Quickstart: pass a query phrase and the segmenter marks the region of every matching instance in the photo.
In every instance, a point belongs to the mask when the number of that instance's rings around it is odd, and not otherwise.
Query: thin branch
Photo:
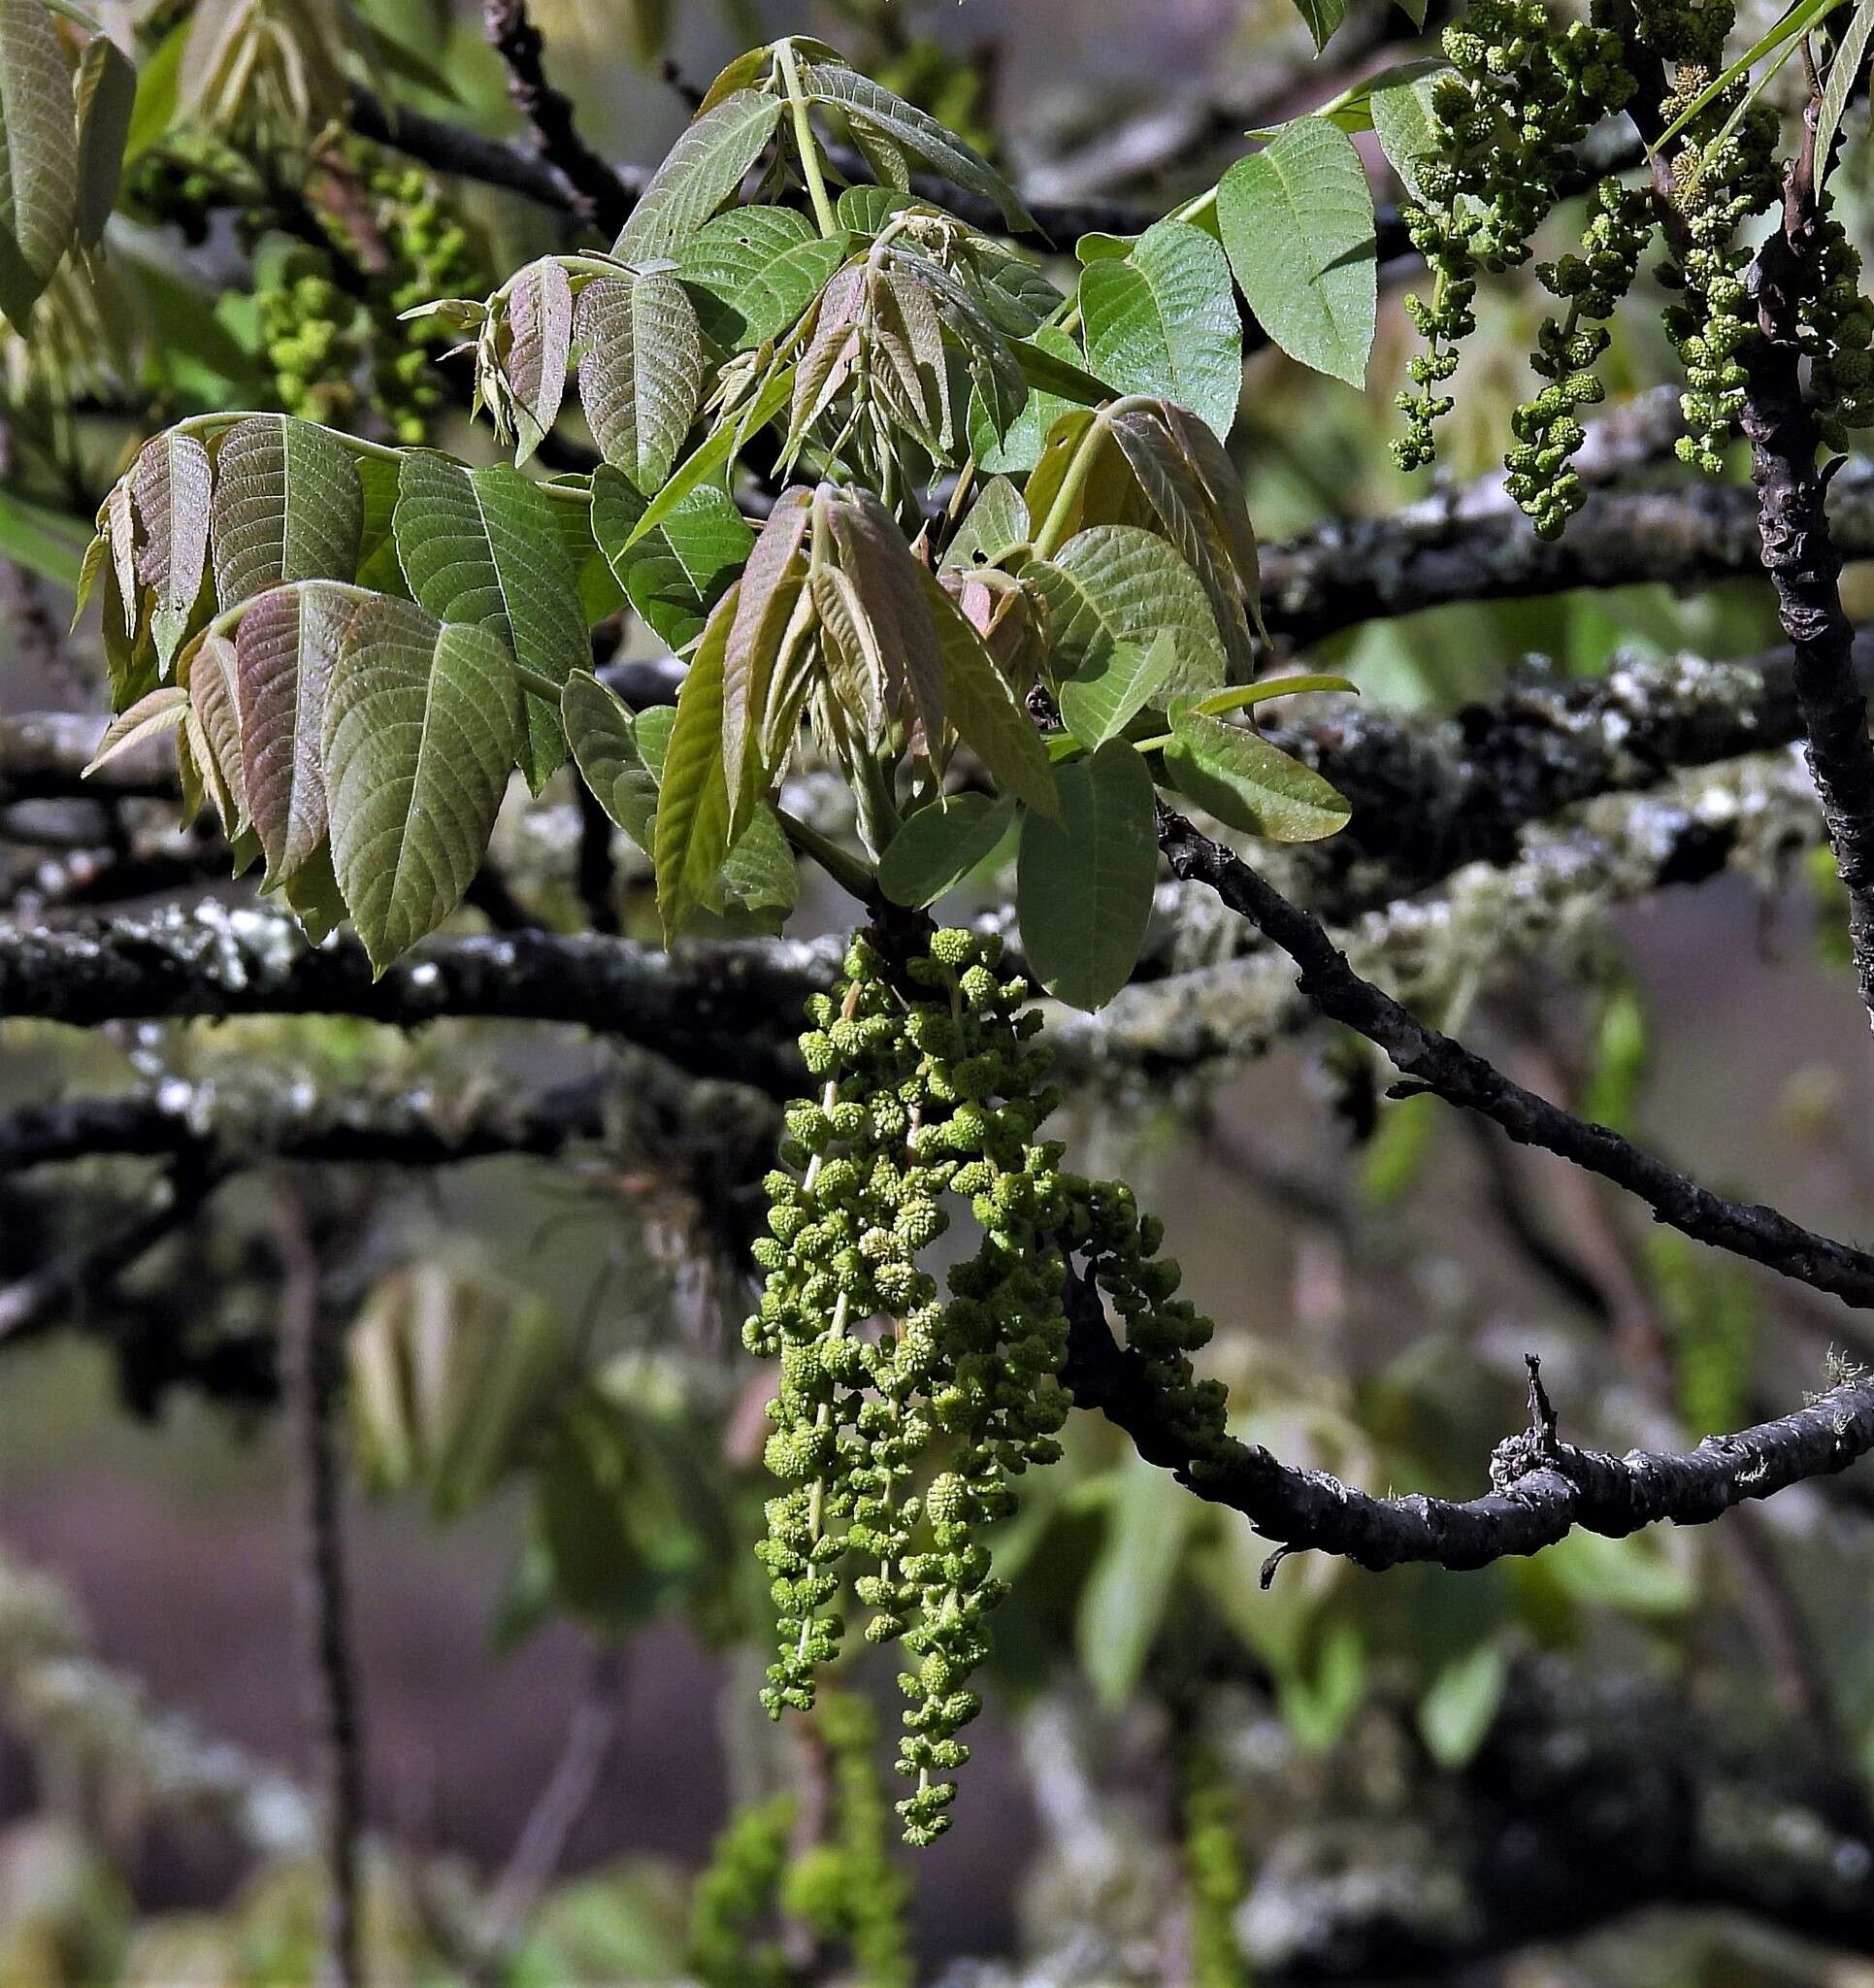
[[[1158,839],[1176,876],[1204,884],[1289,955],[1299,970],[1299,990],[1323,1015],[1350,1027],[1384,1050],[1403,1074],[1449,1103],[1492,1118],[1519,1143],[1541,1146],[1638,1196],[1663,1221],[1696,1240],[1729,1250],[1861,1308],[1874,1307],[1874,1255],[1803,1228],[1771,1207],[1731,1202],[1704,1188],[1607,1128],[1588,1123],[1512,1081],[1481,1056],[1418,1020],[1390,996],[1356,973],[1319,921],[1286,898],[1225,845],[1198,832],[1185,817],[1160,804]]]
[[[331,1424],[333,1349],[322,1333],[318,1260],[303,1204],[284,1176],[277,1185],[277,1233],[283,1273],[280,1293],[279,1358],[288,1423],[297,1612],[304,1654],[308,1721],[314,1746],[327,1887],[325,1942],[337,1988],[365,1988],[361,1942],[359,1849],[365,1807],[361,1727],[349,1647],[342,1527],[340,1465]]]
[[[1874,1021],[1874,745],[1868,737],[1868,706],[1851,660],[1852,630],[1839,594],[1841,553],[1833,543],[1825,501],[1831,473],[1839,464],[1816,468],[1821,438],[1815,411],[1803,392],[1796,323],[1820,278],[1813,149],[1821,104],[1813,96],[1805,112],[1802,145],[1787,169],[1782,219],[1752,262],[1749,283],[1758,308],[1759,335],[1742,353],[1747,382],[1740,422],[1751,446],[1763,563],[1775,588],[1780,620],[1794,648],[1794,680],[1806,726],[1809,759],[1827,833],[1848,896],[1851,950],[1864,1005]]]
[[[1859,1376],[1836,1384],[1793,1413],[1733,1435],[1708,1438],[1689,1454],[1631,1452],[1621,1458],[1563,1442],[1532,1361],[1530,1429],[1499,1444],[1491,1461],[1492,1493],[1468,1502],[1415,1496],[1383,1499],[1352,1488],[1327,1474],[1286,1466],[1264,1448],[1230,1440],[1220,1453],[1195,1453],[1181,1406],[1158,1388],[1143,1357],[1115,1340],[1096,1286],[1070,1276],[1067,1295],[1070,1339],[1062,1376],[1079,1407],[1097,1409],[1128,1434],[1143,1460],[1169,1470],[1197,1495],[1238,1510],[1281,1548],[1264,1570],[1266,1585],[1287,1552],[1324,1549],[1374,1571],[1416,1561],[1465,1571],[1554,1545],[1574,1527],[1618,1538],[1665,1519],[1681,1525],[1709,1522],[1744,1500],[1765,1498],[1793,1484],[1843,1470],[1874,1448],[1874,1378]]]
[[[530,18],[524,0],[484,0],[483,15],[486,36],[508,70],[510,98],[535,132],[539,154],[565,188],[568,207],[579,223],[610,237],[618,232],[635,204],[636,190],[628,190],[612,168],[586,145],[579,132],[571,101],[545,79],[543,39]]]

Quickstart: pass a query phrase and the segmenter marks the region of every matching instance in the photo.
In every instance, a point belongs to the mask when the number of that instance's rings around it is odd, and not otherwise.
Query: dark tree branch
[[[1062,1377],[1079,1407],[1097,1409],[1126,1432],[1144,1460],[1169,1470],[1197,1495],[1238,1510],[1281,1548],[1263,1571],[1266,1585],[1285,1553],[1307,1549],[1327,1550],[1374,1571],[1415,1561],[1466,1571],[1555,1544],[1574,1527],[1618,1538],[1665,1519],[1681,1525],[1709,1522],[1744,1500],[1764,1498],[1800,1481],[1839,1472],[1874,1448],[1874,1379],[1860,1375],[1834,1385],[1798,1411],[1736,1434],[1708,1438],[1688,1455],[1634,1451],[1622,1458],[1562,1442],[1531,1362],[1531,1428],[1500,1443],[1491,1461],[1492,1493],[1468,1502],[1415,1496],[1379,1499],[1327,1474],[1285,1465],[1264,1448],[1232,1441],[1223,1454],[1195,1454],[1181,1409],[1157,1388],[1144,1358],[1115,1340],[1096,1286],[1070,1276],[1067,1295],[1070,1341]]]
[[[33,1016],[90,1026],[109,1020],[247,1013],[343,1013],[408,1027],[444,1017],[484,1016],[579,1023],[641,1042],[683,1068],[792,1096],[799,1075],[789,1041],[805,996],[831,981],[842,950],[835,941],[685,944],[673,953],[616,939],[534,932],[432,940],[374,980],[363,948],[347,937],[311,948],[283,913],[210,903],[72,930],[7,929],[0,933],[0,1016]]]
[[[1771,1207],[1730,1201],[1700,1186],[1609,1129],[1585,1122],[1509,1079],[1481,1056],[1419,1020],[1383,991],[1356,974],[1318,920],[1286,898],[1225,845],[1198,832],[1186,818],[1160,803],[1159,842],[1175,875],[1206,885],[1295,961],[1301,992],[1323,1015],[1353,1029],[1383,1049],[1405,1076],[1447,1102],[1493,1119],[1519,1143],[1543,1147],[1638,1196],[1660,1219],[1695,1240],[1728,1250],[1860,1308],[1874,1307],[1874,1255],[1803,1228]]]
[[[580,224],[611,237],[622,227],[636,200],[637,189],[627,189],[611,167],[586,145],[579,133],[571,101],[545,79],[543,40],[529,17],[524,0],[484,0],[483,16],[487,37],[508,69],[510,97],[535,133],[539,154],[565,188],[568,208]]]
[[[322,1331],[318,1259],[303,1205],[289,1181],[278,1185],[277,1230],[283,1273],[280,1294],[280,1368],[289,1424],[289,1478],[294,1535],[296,1606],[304,1653],[307,1718],[313,1745],[327,1887],[325,1943],[337,1988],[365,1988],[361,1946],[359,1845],[364,1824],[364,1779],[359,1708],[349,1648],[341,1509],[341,1468],[331,1423],[334,1347]]]
[[[1781,623],[1794,649],[1794,681],[1806,727],[1808,755],[1827,833],[1848,896],[1851,950],[1863,1001],[1874,1020],[1874,746],[1868,737],[1868,709],[1851,658],[1852,631],[1839,593],[1840,555],[1833,543],[1825,501],[1832,468],[1817,469],[1821,438],[1816,414],[1803,390],[1797,331],[1800,310],[1819,282],[1814,142],[1821,105],[1813,96],[1805,114],[1803,142],[1787,172],[1782,218],[1752,263],[1749,282],[1758,307],[1759,336],[1744,349],[1745,396],[1740,421],[1751,446],[1763,564],[1775,588]]]

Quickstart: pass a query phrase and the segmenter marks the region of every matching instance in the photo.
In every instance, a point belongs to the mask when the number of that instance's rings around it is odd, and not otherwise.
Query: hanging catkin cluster
[[[1179,1267],[1158,1255],[1163,1230],[1121,1182],[1092,1182],[1062,1169],[1063,1146],[1036,1136],[1058,1101],[1026,980],[997,977],[1001,941],[947,929],[897,974],[866,939],[855,940],[836,992],[812,998],[803,1054],[822,1092],[788,1109],[781,1168],[768,1176],[771,1235],[755,1247],[767,1285],[744,1336],[751,1350],[781,1361],[766,1460],[787,1488],[770,1501],[764,1557],[780,1615],[781,1649],[763,1698],[771,1713],[812,1706],[816,1672],[839,1654],[845,1624],[837,1605],[849,1578],[872,1642],[901,1640],[910,1658],[899,1769],[915,1786],[899,1807],[907,1841],[928,1843],[948,1827],[953,1773],[970,1756],[958,1734],[980,1707],[968,1680],[989,1651],[985,1616],[1003,1596],[983,1535],[1016,1508],[1012,1478],[1056,1457],[1069,1401],[1058,1380],[1069,1335],[1063,1297],[1071,1255],[1110,1305],[1200,1460],[1227,1446],[1224,1389],[1195,1376],[1188,1356],[1210,1339],[1211,1323],[1176,1294]],[[946,1202],[967,1207],[980,1242],[938,1281],[921,1259],[951,1223]]]
[[[1738,112],[1747,86],[1742,83],[1715,96],[1687,125],[1671,157],[1668,200],[1673,218],[1666,232],[1671,257],[1660,270],[1660,282],[1681,296],[1667,307],[1663,319],[1685,370],[1688,390],[1681,401],[1689,431],[1677,445],[1681,457],[1715,475],[1723,469],[1723,450],[1734,434],[1747,381],[1740,352],[1757,331],[1745,282],[1752,249],[1737,240],[1743,222],[1771,206],[1778,196],[1778,118],[1769,107],[1758,101]],[[1671,89],[1660,111],[1668,125],[1690,107],[1724,67],[1725,45],[1734,19],[1734,7],[1720,0],[1699,7],[1683,0],[1641,0],[1640,32],[1649,50],[1670,68]]]
[[[1429,349],[1409,362],[1413,389],[1397,397],[1409,425],[1394,449],[1401,468],[1414,469],[1434,459],[1433,424],[1454,405],[1449,395],[1435,391],[1457,369],[1457,344],[1474,328],[1473,300],[1479,272],[1503,272],[1528,260],[1531,234],[1557,202],[1558,188],[1574,169],[1573,148],[1599,118],[1620,108],[1632,88],[1616,34],[1597,22],[1556,22],[1541,0],[1475,0],[1460,22],[1444,31],[1443,48],[1451,66],[1430,87],[1434,149],[1417,163],[1417,198],[1402,209],[1413,245],[1425,257],[1433,279],[1430,298],[1408,297],[1406,309]]]
[[[1056,1147],[1033,1137],[1055,1104],[1043,1052],[1024,1046],[1040,1018],[1025,1012],[1027,982],[996,977],[1000,942],[946,930],[896,978],[866,939],[853,943],[840,989],[813,1001],[802,1050],[822,1095],[788,1109],[781,1171],[768,1176],[771,1235],[756,1247],[768,1283],[745,1336],[752,1350],[781,1358],[767,1462],[788,1487],[771,1502],[763,1555],[772,1576],[783,1641],[763,1699],[772,1712],[811,1706],[815,1670],[838,1654],[844,1624],[833,1606],[851,1562],[871,1641],[901,1640],[916,1664],[900,1679],[908,1697],[899,1767],[916,1785],[900,1808],[912,1842],[941,1834],[954,1786],[942,1778],[969,1758],[958,1733],[980,1707],[967,1681],[988,1649],[983,1618],[1001,1597],[980,1533],[1013,1509],[1012,1476],[1056,1458],[1068,1403],[1054,1378],[1065,1353],[1064,1261],[1052,1238],[1068,1213]],[[950,1224],[943,1196],[963,1198],[982,1232],[976,1253],[949,1269],[947,1300],[920,1259]],[[920,1491],[912,1487],[921,1459],[941,1441],[945,1467]]]

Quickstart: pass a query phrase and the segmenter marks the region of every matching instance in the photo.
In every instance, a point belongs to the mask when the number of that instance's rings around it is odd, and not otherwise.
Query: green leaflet
[[[241,617],[233,645],[234,688],[238,717],[240,794],[265,856],[269,884],[294,874],[327,836],[328,805],[322,755],[330,685],[342,634],[356,606],[352,594],[323,587],[287,585],[260,595]],[[200,651],[191,667],[191,688],[201,662]]]
[[[1198,579],[1174,547],[1157,534],[1135,525],[1100,525],[1074,535],[1052,560],[1032,559],[1023,570],[1023,581],[1040,594],[1049,611],[1057,681],[1104,672],[1113,649],[1123,645],[1145,654],[1164,633],[1171,636],[1180,663],[1164,687],[1196,691],[1220,687],[1226,677],[1225,655],[1212,608]]]
[[[933,575],[919,567],[918,572],[930,610],[943,668],[943,709],[949,724],[988,770],[998,786],[1044,816],[1059,817],[1060,806],[1045,749],[1038,733],[968,618]]]
[[[757,205],[734,208],[707,221],[684,246],[676,273],[692,294],[707,337],[728,351],[742,350],[778,338],[793,327],[848,252],[849,243],[843,234],[822,239],[793,209]]]
[[[1874,0],[1860,0],[1846,28],[1841,32],[1826,76],[1817,123],[1814,153],[1819,177],[1826,171],[1850,94],[1866,61],[1870,36],[1874,36]]]
[[[1172,743],[1165,748],[1165,768],[1179,789],[1222,822],[1271,840],[1292,843],[1319,840],[1343,828],[1352,813],[1348,802],[1320,775],[1252,732],[1196,710],[1179,708],[1172,716]]]
[[[701,112],[678,139],[644,190],[613,245],[613,255],[634,264],[674,256],[709,215],[731,199],[773,133],[781,109],[775,96],[739,88]]]
[[[729,837],[733,840],[751,817],[759,795],[769,783],[765,732],[773,677],[808,574],[807,543],[813,520],[813,493],[799,486],[782,493],[747,558],[739,585],[737,603],[723,648],[720,745],[730,810]]]
[[[172,428],[147,442],[138,456],[131,485],[144,539],[137,560],[137,578],[152,594],[151,628],[160,661],[166,670],[187,629],[207,567],[213,471],[208,450],[198,438]]]
[[[180,685],[166,684],[156,687],[112,720],[82,774],[86,778],[118,755],[148,740],[165,735],[182,723],[187,709],[188,695]]]
[[[359,599],[344,623],[328,693],[322,745],[334,867],[344,899],[378,974],[452,911],[481,862],[514,758],[520,702],[511,655],[495,636],[480,627],[443,624],[419,607],[385,596]]]
[[[515,467],[529,460],[555,423],[563,401],[570,360],[575,309],[570,280],[560,262],[550,255],[526,266],[511,282],[508,305],[510,343],[503,368],[511,405],[516,448]]]
[[[1229,259],[1253,312],[1271,339],[1294,359],[1357,386],[1363,382],[1376,324],[1376,270],[1373,204],[1363,164],[1351,140],[1327,119],[1308,117],[1285,126],[1266,149],[1238,161],[1225,176],[1218,188],[1217,218]]]
[[[1182,666],[1177,640],[1169,628],[1161,630],[1148,647],[1130,641],[1113,644],[1059,688],[1061,715],[1071,735],[1091,750],[1123,734],[1136,713],[1163,697]]]
[[[973,792],[942,797],[909,816],[883,853],[877,871],[879,886],[893,902],[915,909],[926,906],[955,887],[998,847],[1015,818],[1016,803],[1011,794],[993,799]]]
[[[869,129],[931,172],[995,204],[1012,232],[1032,231],[1036,224],[1012,187],[984,158],[929,116],[870,78],[844,66],[817,62],[801,65],[801,83],[807,97],[843,113],[857,137]]]
[[[684,679],[663,768],[653,847],[657,901],[667,943],[674,938],[707,899],[730,845],[731,800],[723,760],[723,663],[739,594],[733,587],[712,613]]]
[[[0,0],[0,313],[22,330],[36,301],[74,240],[79,209],[81,170],[72,75],[50,16],[39,0]]]
[[[1371,124],[1386,159],[1407,191],[1416,200],[1422,198],[1417,175],[1419,160],[1435,154],[1437,143],[1430,108],[1430,91],[1433,79],[1450,66],[1444,62],[1429,62],[1404,64],[1373,81],[1370,98]]]
[[[1162,396],[1199,415],[1222,436],[1233,426],[1242,380],[1241,327],[1224,250],[1208,233],[1173,217],[1150,227],[1128,257],[1098,260],[1082,270],[1079,291],[1089,370],[1121,392]]]
[[[1095,1012],[1128,982],[1150,917],[1158,861],[1152,778],[1141,755],[1125,740],[1112,740],[1084,761],[1065,765],[1056,773],[1061,815],[1057,822],[1032,812],[1024,819],[1018,862],[1017,907],[1025,956],[1049,992],[1072,1007]]]
[[[673,650],[682,650],[700,635],[710,610],[740,573],[755,541],[755,533],[721,486],[704,482],[690,491],[658,528],[641,540],[632,536],[645,508],[643,500],[620,472],[604,465],[594,473],[590,531],[635,610]]]
[[[653,850],[659,787],[674,713],[663,707],[635,714],[590,673],[577,673],[569,682],[562,707],[566,729],[581,773],[612,821],[648,854]],[[721,905],[726,930],[776,930],[798,896],[798,869],[773,810],[763,805],[730,851],[711,888],[707,903]],[[696,914],[700,926],[709,917],[707,911]]]
[[[562,715],[566,735],[582,779],[614,823],[647,853],[651,849],[658,793],[657,780],[639,746],[636,717],[619,698],[587,670],[570,677],[563,695]]]
[[[945,570],[979,563],[994,564],[1031,537],[1030,515],[1021,493],[1005,476],[995,476],[984,485],[945,551],[939,567]]]
[[[74,223],[78,240],[84,248],[97,248],[115,200],[124,152],[137,94],[137,70],[109,38],[100,33],[85,46],[74,83],[79,169]]]
[[[1175,1478],[1133,1451],[1109,1474],[1112,1489],[1101,1549],[1080,1594],[1074,1624],[1075,1648],[1099,1705],[1116,1711],[1133,1699],[1178,1588],[1186,1544],[1204,1522],[1200,1506]]]
[[[1318,50],[1322,50],[1345,17],[1346,0],[1296,0],[1297,10],[1308,28]]]
[[[575,331],[579,346],[578,387],[582,407],[602,455],[647,494],[667,480],[703,401],[704,370],[700,325],[683,286],[671,275],[661,273],[626,278],[600,277],[579,293]]]
[[[505,645],[526,670],[558,685],[590,660],[589,635],[573,570],[546,496],[516,470],[503,464],[469,472],[438,455],[412,451],[402,462],[393,529],[401,561],[414,600],[440,620],[482,626]],[[564,760],[565,748],[557,708],[531,690],[525,697],[524,768],[536,794]]]
[[[641,541],[664,522],[696,487],[725,469],[744,443],[785,408],[793,390],[793,369],[780,368],[770,378],[748,407],[737,409],[719,418],[711,433],[668,479],[632,530],[626,547]]]
[[[217,446],[209,524],[217,606],[223,611],[268,589],[292,580],[317,579],[351,581],[357,574],[364,520],[364,491],[350,452],[332,431],[292,416],[267,414],[246,417],[227,431]]]

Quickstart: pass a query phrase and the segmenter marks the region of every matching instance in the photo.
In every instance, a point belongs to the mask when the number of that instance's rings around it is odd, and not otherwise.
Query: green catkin
[[[1067,1345],[1065,1250],[1076,1251],[1122,1319],[1200,1462],[1223,1440],[1224,1390],[1194,1378],[1188,1358],[1212,1330],[1176,1292],[1177,1266],[1156,1258],[1162,1231],[1122,1183],[1093,1183],[1062,1171],[1063,1146],[1035,1136],[1058,1101],[1025,980],[997,977],[1001,941],[949,929],[895,977],[867,939],[854,941],[838,989],[812,999],[801,1051],[821,1092],[787,1109],[780,1168],[767,1177],[770,1234],[754,1246],[767,1282],[744,1343],[781,1365],[766,1461],[786,1488],[769,1502],[763,1557],[779,1615],[780,1648],[762,1697],[771,1714],[813,1706],[816,1673],[841,1652],[846,1623],[836,1606],[846,1584],[869,1614],[868,1641],[900,1641],[907,1656],[899,1771],[915,1784],[899,1807],[907,1842],[926,1844],[949,1828],[954,1773],[970,1757],[958,1735],[981,1707],[968,1682],[989,1650],[986,1617],[1003,1597],[982,1535],[1015,1509],[1014,1478],[1057,1458],[1069,1401],[1057,1378]],[[950,1268],[944,1296],[919,1259],[950,1226],[945,1201],[966,1203],[981,1238],[974,1252]]]
[[[1551,293],[1568,303],[1566,318],[1547,317],[1542,324],[1531,367],[1550,383],[1512,414],[1512,430],[1517,444],[1505,455],[1507,494],[1530,516],[1540,537],[1554,539],[1585,500],[1585,488],[1569,462],[1587,437],[1579,410],[1601,402],[1605,390],[1593,369],[1611,340],[1606,324],[1630,286],[1653,228],[1650,196],[1610,178],[1599,182],[1591,195],[1581,252],[1537,267],[1537,276]]]
[[[1541,0],[1474,0],[1462,20],[1445,31],[1442,47],[1452,67],[1433,81],[1429,97],[1435,149],[1417,164],[1417,197],[1401,210],[1413,245],[1425,257],[1433,279],[1430,298],[1408,297],[1405,309],[1428,347],[1407,367],[1414,388],[1397,397],[1408,430],[1393,447],[1400,467],[1411,471],[1434,459],[1434,424],[1454,404],[1440,388],[1457,368],[1457,345],[1475,328],[1472,307],[1478,275],[1516,268],[1527,260],[1533,232],[1555,204],[1557,187],[1573,167],[1573,148],[1599,118],[1619,109],[1632,89],[1616,34],[1598,21],[1558,24]]]
[[[1752,249],[1737,239],[1740,226],[1778,199],[1778,117],[1768,106],[1753,102],[1726,134],[1747,89],[1741,83],[1713,99],[1688,125],[1671,159],[1668,202],[1674,218],[1666,231],[1671,257],[1660,270],[1661,284],[1680,295],[1664,313],[1664,325],[1685,368],[1687,390],[1681,401],[1689,432],[1676,445],[1682,458],[1714,475],[1724,469],[1724,450],[1735,432],[1746,382],[1741,351],[1757,331],[1745,285]],[[1720,0],[1698,7],[1682,0],[1641,0],[1640,31],[1650,52],[1671,67],[1672,86],[1660,112],[1666,122],[1676,119],[1721,70],[1735,9]]]
[[[1248,1889],[1236,1829],[1236,1802],[1230,1788],[1207,1758],[1195,1760],[1186,1773],[1181,1814],[1184,1873],[1189,1902],[1190,1988],[1251,1988],[1251,1975],[1235,1928],[1235,1916]]]
[[[757,1940],[754,1929],[771,1916],[785,1870],[796,1812],[795,1798],[787,1793],[735,1810],[714,1842],[708,1866],[700,1873],[692,1894],[687,1968],[707,1988],[791,1988],[795,1972],[777,1942]]]

